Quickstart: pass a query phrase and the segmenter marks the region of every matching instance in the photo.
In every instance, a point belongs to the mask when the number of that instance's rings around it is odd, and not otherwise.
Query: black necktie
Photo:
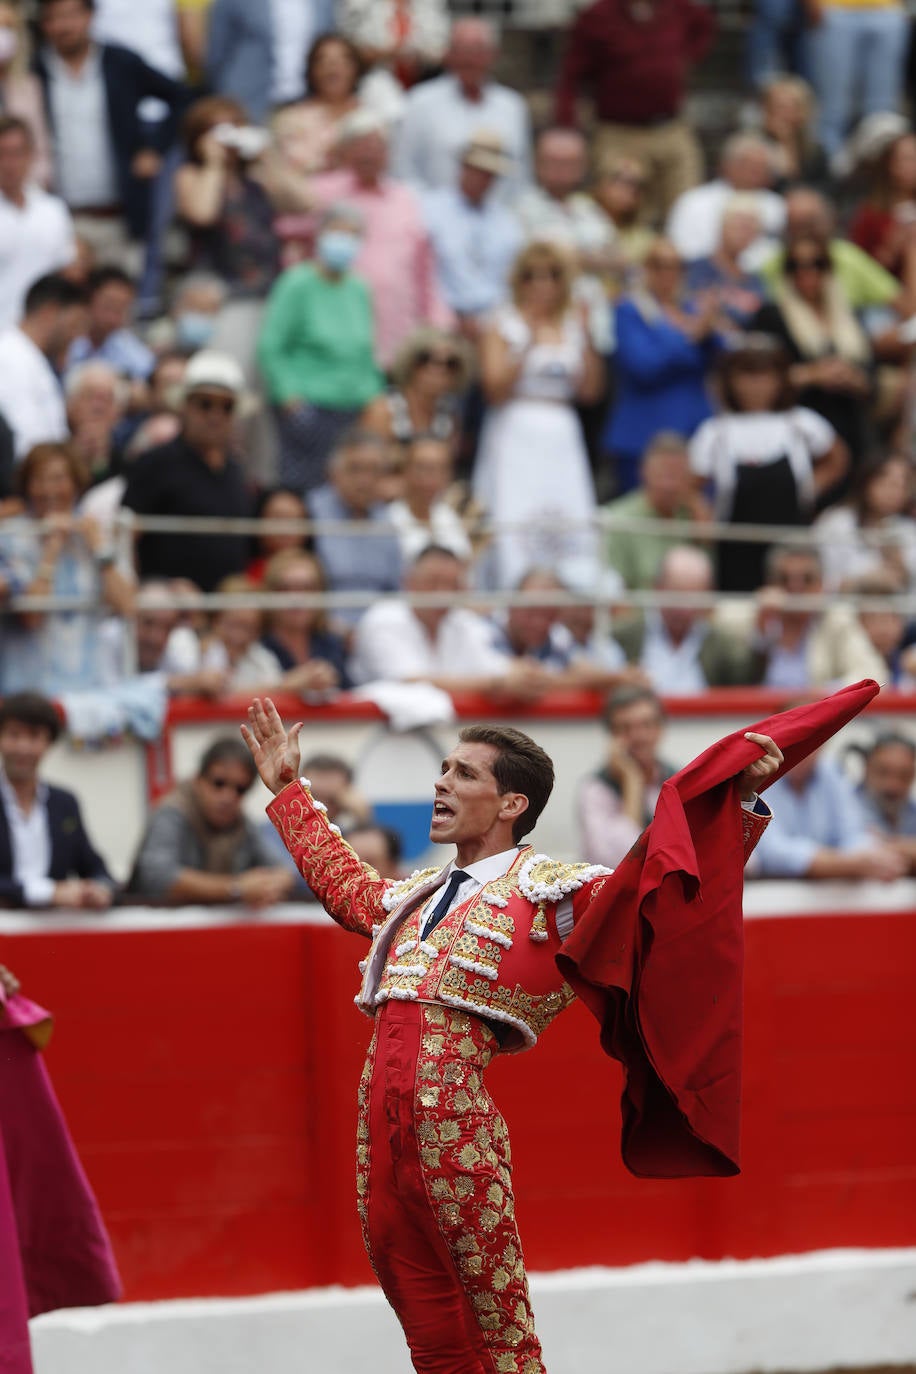
[[[460,869],[454,869],[451,874],[441,896],[426,923],[424,933],[424,938],[428,936],[448,912],[459,886],[470,876],[466,872]]]

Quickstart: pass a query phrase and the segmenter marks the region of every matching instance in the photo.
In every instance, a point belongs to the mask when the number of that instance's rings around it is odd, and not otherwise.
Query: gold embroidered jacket
[[[531,1047],[552,1019],[572,1001],[575,995],[558,970],[555,958],[568,931],[559,932],[556,909],[567,897],[572,901],[572,925],[598,896],[611,871],[594,865],[558,863],[523,846],[506,874],[490,882],[447,915],[425,939],[420,938],[421,913],[427,899],[444,882],[445,870],[431,868],[416,872],[403,882],[388,883],[360,859],[328,820],[323,805],[312,798],[306,778],[286,787],[268,807],[268,814],[313,892],[335,922],[373,941],[368,958],[360,964],[363,977],[356,1004],[370,1016],[388,998],[438,1003],[468,1011],[507,1026],[501,1050],[512,1053]],[[745,845],[749,851],[762,830],[754,816],[744,812]]]

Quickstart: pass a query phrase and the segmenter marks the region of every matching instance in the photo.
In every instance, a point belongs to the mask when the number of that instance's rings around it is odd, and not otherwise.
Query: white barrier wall
[[[585,1270],[532,1277],[532,1297],[549,1374],[742,1374],[746,1371],[805,1371],[912,1362],[916,1353],[916,1249],[879,1251],[833,1251],[762,1261],[642,1265],[619,1270]],[[331,1289],[231,1301],[173,1302],[51,1314],[32,1323],[36,1374],[234,1374],[406,1374],[410,1362],[400,1328],[379,1291]]]

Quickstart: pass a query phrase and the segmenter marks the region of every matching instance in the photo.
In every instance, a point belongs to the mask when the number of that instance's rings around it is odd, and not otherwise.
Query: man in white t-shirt
[[[51,362],[61,362],[75,339],[85,331],[87,316],[82,290],[65,278],[53,274],[39,278],[27,292],[22,320],[0,332],[0,411],[13,433],[17,463],[38,443],[64,441],[69,435],[63,392]]]
[[[493,645],[492,627],[484,618],[463,607],[412,607],[407,600],[380,600],[365,613],[357,626],[350,669],[353,679],[360,684],[379,681],[428,682],[450,692],[477,691],[528,699],[544,694],[544,671],[527,663],[517,664]],[[443,593],[457,597],[467,591],[467,565],[450,550],[431,544],[418,555],[404,577],[404,590],[409,593]]]
[[[0,117],[0,327],[11,325],[20,317],[27,290],[39,277],[65,268],[73,261],[76,251],[73,226],[69,211],[61,199],[46,192],[30,180],[35,149],[32,131],[26,121],[12,117]]]

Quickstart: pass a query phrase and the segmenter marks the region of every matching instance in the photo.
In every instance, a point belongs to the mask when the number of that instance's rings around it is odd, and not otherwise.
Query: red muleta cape
[[[51,1033],[51,1016],[21,995],[6,999],[0,993],[0,1374],[32,1374],[27,1319],[55,1308],[105,1304],[120,1297],[120,1284],[111,1248],[91,1190],[73,1146],[39,1051],[46,1045]]]
[[[600,1022],[602,1048],[624,1065],[621,1152],[627,1169],[646,1177],[727,1176],[738,1173],[743,1011],[743,851],[737,775],[761,753],[740,730],[713,745],[663,785],[652,822],[575,927],[556,958],[563,975]],[[774,782],[857,715],[880,690],[868,679],[817,701],[777,714],[747,729],[772,737],[786,757]]]

